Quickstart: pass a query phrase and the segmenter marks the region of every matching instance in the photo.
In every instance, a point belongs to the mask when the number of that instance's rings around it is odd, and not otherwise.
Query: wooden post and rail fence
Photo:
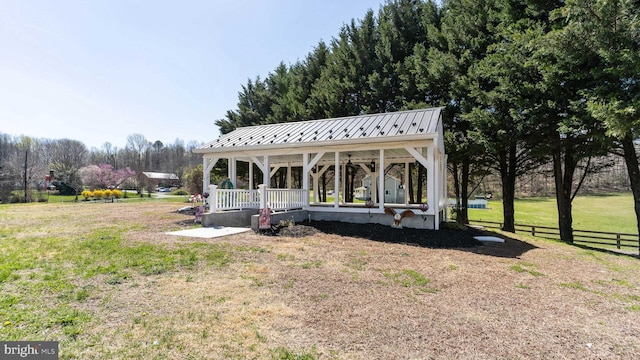
[[[574,243],[581,244],[608,249],[614,249],[626,252],[627,249],[634,249],[636,254],[640,254],[639,234],[633,234],[583,230],[573,229]],[[515,224],[515,228],[516,232],[524,232],[536,237],[556,240],[560,240],[559,228],[544,226],[520,224]],[[499,222],[475,220],[469,220],[470,224],[483,226],[487,228],[502,229],[503,223]]]

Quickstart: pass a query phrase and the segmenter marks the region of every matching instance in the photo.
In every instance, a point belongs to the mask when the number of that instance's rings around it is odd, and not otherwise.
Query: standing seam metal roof
[[[255,146],[273,146],[296,143],[305,144],[320,142],[329,142],[335,140],[362,139],[370,139],[374,142],[382,141],[386,137],[434,134],[438,132],[438,123],[443,107],[387,113],[361,115],[338,118],[263,125],[239,128],[225,135],[198,148],[199,150],[213,150],[249,148]]]

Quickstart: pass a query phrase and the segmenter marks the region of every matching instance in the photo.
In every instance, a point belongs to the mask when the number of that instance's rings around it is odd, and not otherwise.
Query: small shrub
[[[93,193],[93,197],[98,200],[102,199],[104,196],[104,191],[102,190],[94,190]]]
[[[112,190],[108,189],[104,190],[104,195],[105,199],[111,199],[113,194]]]
[[[290,219],[282,219],[284,220],[280,220],[279,225],[280,227],[293,228],[295,225],[295,223],[293,219],[289,220]]]
[[[183,189],[179,189],[174,191],[173,190],[172,195],[180,195],[185,196],[190,194],[185,190]]]
[[[111,191],[113,197],[117,199],[118,199],[122,198],[123,194],[121,190],[115,189]]]
[[[82,191],[81,195],[83,196],[85,201],[86,201],[94,194],[89,190],[86,190]]]

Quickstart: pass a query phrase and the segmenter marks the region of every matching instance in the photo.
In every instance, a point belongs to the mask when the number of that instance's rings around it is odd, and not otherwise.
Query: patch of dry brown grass
[[[134,271],[122,284],[108,285],[100,277],[78,281],[95,289],[87,300],[73,305],[93,315],[75,342],[75,353],[84,359],[172,358],[271,358],[273,349],[281,347],[297,354],[314,354],[319,358],[356,359],[424,359],[433,358],[486,359],[506,358],[629,359],[640,355],[640,268],[639,259],[578,248],[559,243],[512,235],[506,243],[467,249],[432,249],[321,233],[302,238],[265,236],[249,233],[208,240],[168,236],[163,233],[183,227],[186,217],[172,212],[177,205],[150,201],[142,203],[56,205],[56,221],[45,222],[51,205],[13,207],[4,229],[12,229],[26,221],[31,229],[16,230],[19,237],[46,237],[50,231],[72,239],[79,232],[114,225],[124,228],[125,244],[148,244],[174,249],[225,245],[233,259],[221,268],[200,258],[195,267],[144,276]],[[63,230],[54,224],[65,223]]]

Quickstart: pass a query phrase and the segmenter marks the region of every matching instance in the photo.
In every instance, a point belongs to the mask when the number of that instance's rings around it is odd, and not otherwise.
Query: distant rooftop
[[[149,172],[148,172],[144,172],[142,173],[150,179],[165,180],[179,180],[178,176],[176,174],[172,173]]]

